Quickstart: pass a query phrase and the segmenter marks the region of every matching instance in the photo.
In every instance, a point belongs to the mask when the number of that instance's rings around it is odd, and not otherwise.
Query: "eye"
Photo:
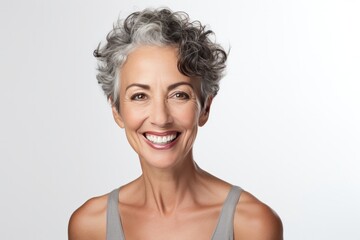
[[[175,99],[184,100],[188,99],[190,98],[189,94],[188,94],[184,92],[177,92],[173,94],[173,96]]]
[[[136,101],[143,101],[147,99],[147,96],[143,93],[137,93],[133,95],[132,95],[130,99]]]

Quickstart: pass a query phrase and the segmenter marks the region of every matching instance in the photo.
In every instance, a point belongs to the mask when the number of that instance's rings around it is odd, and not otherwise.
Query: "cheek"
[[[126,105],[123,105],[121,109],[122,109],[121,113],[125,126],[125,128],[129,128],[133,129],[138,127],[143,122],[144,118],[144,110],[143,110]]]
[[[181,123],[184,127],[188,127],[190,128],[194,127],[198,125],[198,121],[200,113],[199,106],[198,108],[197,104],[190,104],[186,106],[177,107],[173,109],[173,116],[176,117],[177,121]]]

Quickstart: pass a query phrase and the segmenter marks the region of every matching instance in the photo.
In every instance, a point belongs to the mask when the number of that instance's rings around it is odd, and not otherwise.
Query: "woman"
[[[91,199],[73,213],[69,223],[69,240],[96,239],[106,240],[135,239],[179,239],[216,240],[235,239],[277,240],[282,239],[282,227],[281,220],[272,210],[249,193],[218,178],[204,171],[195,163],[192,151],[198,128],[204,125],[208,119],[212,101],[218,91],[227,56],[224,50],[210,39],[211,32],[198,22],[191,22],[185,13],[173,12],[168,9],[146,9],[141,12],[136,12],[117,24],[107,37],[107,43],[95,50],[94,54],[99,60],[99,71],[97,78],[112,106],[112,112],[116,123],[125,130],[128,141],[139,157],[143,175],[135,180],[105,195]]]

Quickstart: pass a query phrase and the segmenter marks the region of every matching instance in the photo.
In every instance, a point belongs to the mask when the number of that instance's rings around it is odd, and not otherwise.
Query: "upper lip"
[[[149,131],[142,133],[145,135],[147,134],[157,136],[165,136],[173,134],[177,134],[181,133],[177,131],[172,131],[160,132]]]

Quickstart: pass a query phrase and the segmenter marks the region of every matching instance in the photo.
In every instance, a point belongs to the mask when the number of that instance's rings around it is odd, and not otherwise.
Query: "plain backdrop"
[[[67,239],[67,224],[71,213],[88,199],[94,196],[105,194],[113,189],[134,179],[141,173],[137,157],[128,144],[123,131],[114,123],[109,106],[95,78],[96,59],[91,55],[99,43],[104,40],[118,16],[125,17],[131,12],[148,7],[168,6],[174,10],[185,10],[193,20],[199,20],[215,31],[217,41],[230,51],[227,73],[221,84],[221,89],[213,104],[209,122],[200,131],[194,148],[196,161],[204,169],[227,181],[242,187],[272,207],[283,219],[285,240],[323,239],[360,239],[359,227],[360,223],[360,126],[360,3],[356,0],[254,0],[250,1],[160,0],[64,0],[60,1],[38,0],[2,0],[0,8],[0,79],[0,157],[1,161],[0,174],[1,193],[0,216],[0,238],[6,240],[24,239],[45,240]]]

